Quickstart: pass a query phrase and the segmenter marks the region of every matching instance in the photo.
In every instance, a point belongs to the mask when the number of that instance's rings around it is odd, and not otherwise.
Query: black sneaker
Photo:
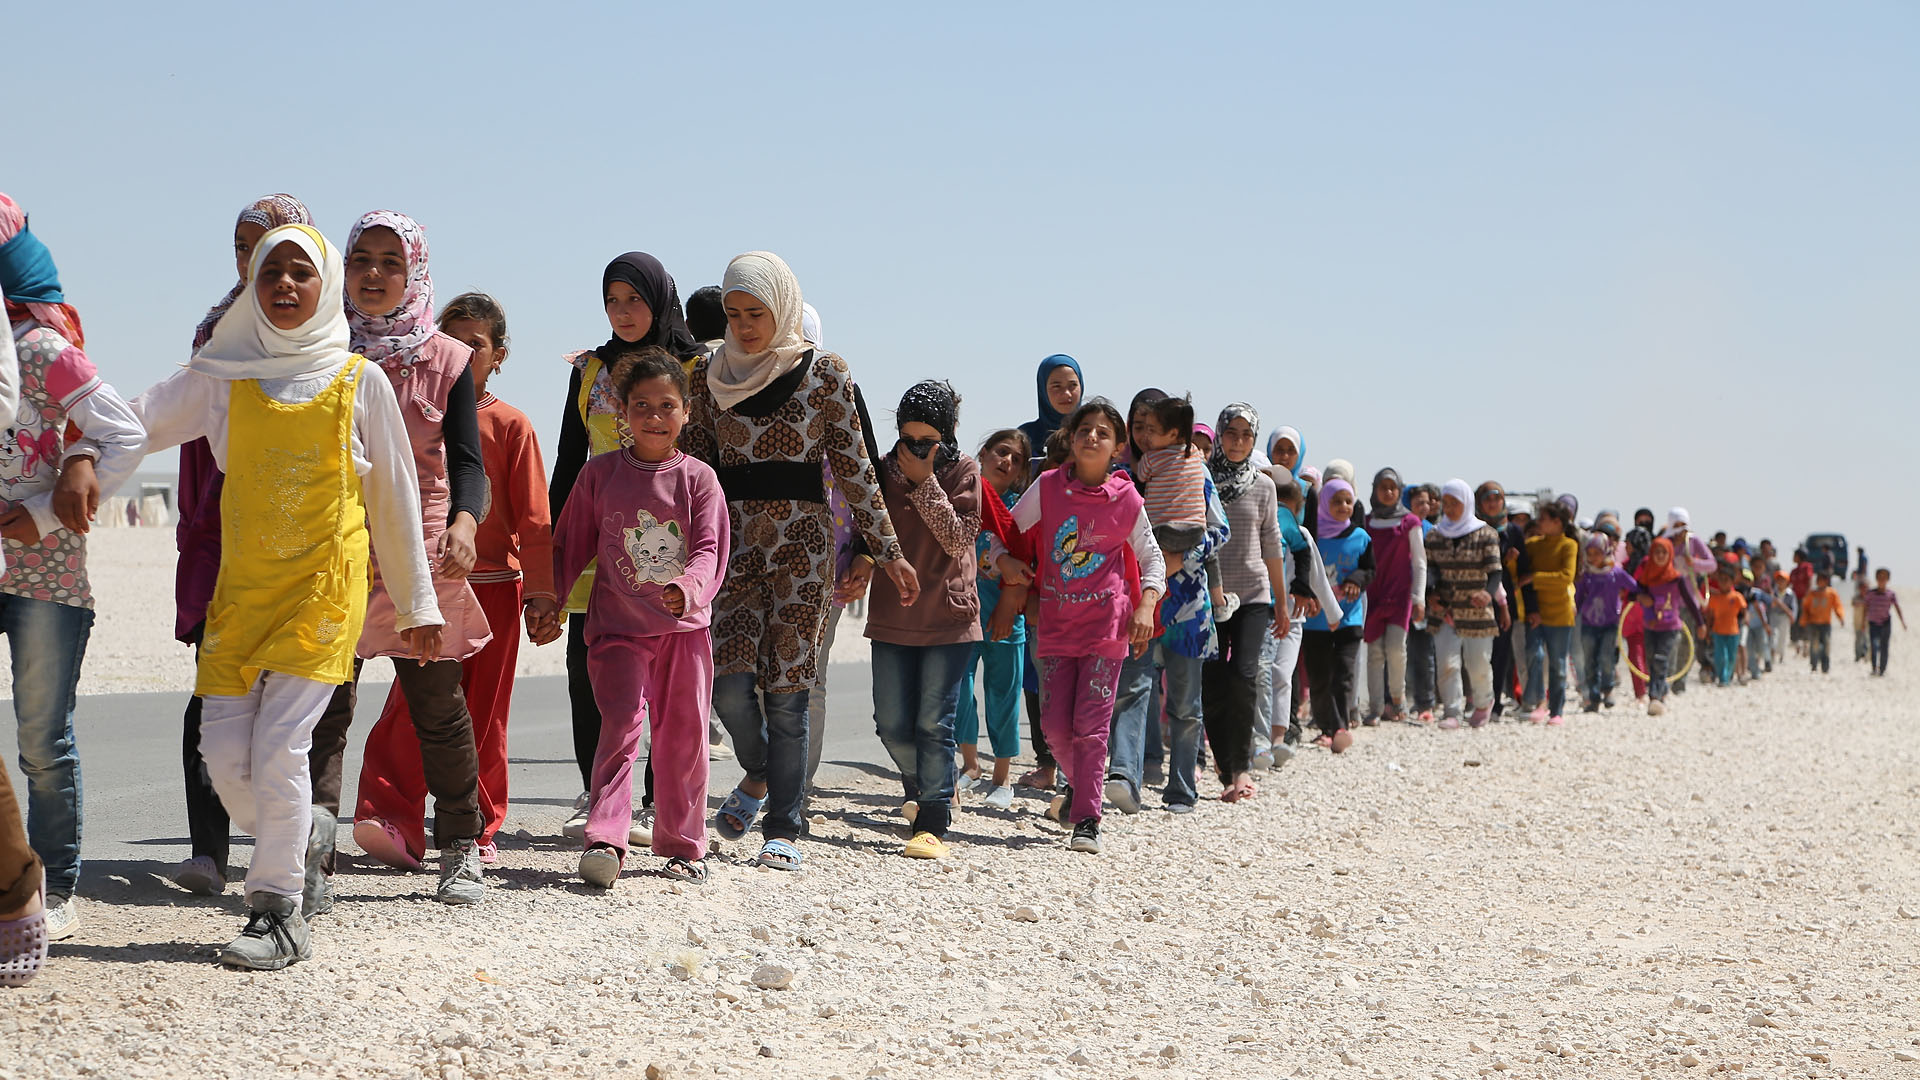
[[[1069,845],[1070,850],[1098,854],[1101,850],[1101,843],[1099,835],[1099,819],[1088,818],[1075,825]]]
[[[296,905],[297,898],[255,892],[248,897],[252,911],[242,933],[222,950],[220,960],[225,966],[257,970],[278,970],[295,962],[312,958],[312,948],[309,930]]]

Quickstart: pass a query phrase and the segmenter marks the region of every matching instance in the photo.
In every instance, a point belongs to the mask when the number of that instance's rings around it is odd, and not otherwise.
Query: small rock
[[[1701,1059],[1692,1053],[1686,1053],[1678,1059],[1678,1063],[1684,1067],[1692,1068],[1702,1064]]]
[[[774,990],[786,990],[792,987],[799,974],[793,967],[775,963],[764,963],[757,967],[750,978],[753,984],[761,989]]]
[[[1904,905],[1897,908],[1898,917],[1908,919],[1920,919],[1920,910]]]
[[[758,1049],[758,1055],[767,1058],[772,1058],[776,1056],[776,1051],[772,1046],[763,1044]]]
[[[1920,1057],[1904,1051],[1896,1050],[1891,1052],[1893,1057],[1896,1061],[1909,1062],[1920,1061]]]
[[[940,957],[943,962],[952,963],[966,959],[967,954],[957,944],[949,943],[943,945],[940,950]]]
[[[743,995],[741,988],[727,983],[716,984],[713,994],[715,999],[735,1003],[742,1001]]]
[[[1586,981],[1581,973],[1577,972],[1573,972],[1566,975],[1562,976],[1556,980],[1556,985],[1569,986],[1582,986],[1586,985]]]
[[[1087,1054],[1084,1048],[1077,1048],[1068,1055],[1067,1060],[1071,1063],[1079,1065],[1089,1065],[1093,1064],[1093,1058]]]
[[[458,1066],[449,1064],[442,1067],[440,1071],[440,1076],[441,1080],[464,1080],[465,1075],[463,1070]]]
[[[1346,1065],[1351,1066],[1359,1064],[1359,1060],[1347,1050],[1341,1049],[1338,1055],[1341,1062]]]
[[[1023,905],[1014,909],[1007,917],[1015,921],[1036,923],[1041,920],[1040,914],[1034,907]]]
[[[686,928],[686,938],[689,943],[695,946],[704,947],[708,944],[709,936],[706,930],[693,924],[688,924]]]
[[[1781,1026],[1769,1016],[1760,1012],[1754,1012],[1747,1015],[1746,1022],[1749,1026],[1760,1028],[1777,1028]]]
[[[1162,1047],[1159,1052],[1159,1056],[1170,1061],[1178,1059],[1181,1053],[1180,1048],[1173,1044],[1167,1044]]]
[[[646,1080],[669,1080],[674,1074],[673,1066],[655,1063],[651,1063],[646,1067],[645,1074]]]

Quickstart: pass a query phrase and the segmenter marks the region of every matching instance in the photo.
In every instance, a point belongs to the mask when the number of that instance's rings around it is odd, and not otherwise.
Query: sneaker
[[[48,941],[62,940],[73,935],[77,930],[80,919],[75,898],[49,895],[44,900],[46,936]]]
[[[1554,713],[1549,716],[1545,723],[1548,726],[1563,726],[1565,722],[1564,717],[1558,713]]]
[[[1604,708],[1611,709],[1616,707],[1616,701],[1612,694],[1603,696],[1601,703]]]
[[[1173,802],[1165,804],[1165,810],[1170,813],[1178,815],[1184,815],[1192,813],[1195,808],[1194,803],[1184,802]]]
[[[989,776],[981,776],[967,786],[969,793],[984,796],[992,793],[997,788]]]
[[[482,865],[496,865],[498,861],[498,851],[497,844],[493,841],[486,841],[476,844]]]
[[[1100,824],[1098,819],[1090,818],[1075,824],[1069,844],[1069,850],[1088,853],[1099,853],[1102,847],[1099,834]]]
[[[1647,705],[1646,714],[1651,717],[1663,715],[1666,711],[1664,703],[1659,700],[1650,700]]]
[[[1289,724],[1282,742],[1287,747],[1296,747],[1302,739],[1302,729],[1298,722]]]
[[[709,743],[708,750],[708,761],[719,761],[730,760],[735,757],[734,750],[723,741]]]
[[[1534,723],[1542,723],[1547,719],[1548,715],[1547,711],[1544,705],[1534,707],[1526,713],[1526,719]]]
[[[1471,728],[1477,729],[1485,727],[1489,722],[1491,714],[1490,709],[1483,708],[1474,710],[1468,721]]]
[[[1103,790],[1105,798],[1124,814],[1131,815],[1139,813],[1141,809],[1139,798],[1130,782],[1120,777],[1112,777],[1106,783]]]
[[[257,892],[249,895],[250,916],[242,933],[222,950],[220,960],[226,966],[256,970],[276,970],[312,957],[312,946],[308,925],[295,906],[295,898]]]
[[[579,862],[579,875],[588,884],[601,889],[609,889],[621,873],[622,866],[621,855],[616,849],[602,845],[596,845],[583,853]]]
[[[1296,751],[1294,746],[1283,740],[1272,744],[1270,755],[1272,762],[1272,768],[1278,768],[1287,764],[1295,757]]]
[[[335,852],[337,819],[323,807],[314,806],[307,849],[301,900],[302,920],[330,912],[333,905],[333,897],[329,870]]]
[[[1008,785],[999,785],[991,788],[982,799],[982,805],[992,809],[1006,811],[1011,809],[1014,796],[1014,789]]]
[[[1439,721],[1438,726],[1441,730],[1458,730],[1461,726],[1461,721],[1459,717],[1451,714],[1447,714]]]
[[[1263,772],[1269,771],[1273,768],[1275,760],[1271,751],[1254,755],[1251,762],[1251,770]]]
[[[629,829],[629,848],[651,848],[653,841],[653,834],[656,817],[656,809],[652,806],[645,806],[636,811]]]
[[[589,812],[591,798],[590,793],[582,792],[574,801],[571,815],[562,826],[561,835],[563,839],[578,842],[584,842],[585,830]]]
[[[436,895],[437,900],[452,905],[478,904],[484,899],[485,889],[477,844],[473,838],[454,840],[441,851],[440,880]]]
[[[1241,605],[1241,599],[1237,593],[1223,593],[1223,602],[1219,604],[1212,615],[1216,624],[1223,623],[1231,620],[1238,611]]]
[[[1599,712],[1601,707],[1599,702],[1594,700],[1590,700],[1582,704],[1582,711],[1589,714]]]
[[[210,856],[195,856],[182,861],[175,867],[170,876],[175,883],[192,894],[206,896],[218,895],[224,891],[226,882],[221,869]]]
[[[940,859],[948,855],[952,849],[944,840],[928,832],[917,832],[905,845],[902,852],[904,857],[920,859]]]
[[[424,868],[422,861],[408,850],[406,841],[396,826],[378,817],[356,821],[353,828],[353,840],[368,855],[390,867],[410,871],[416,871]],[[319,812],[314,818],[316,830],[321,826]]]

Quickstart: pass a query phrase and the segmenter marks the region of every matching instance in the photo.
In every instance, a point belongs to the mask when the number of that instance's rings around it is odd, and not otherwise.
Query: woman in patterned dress
[[[801,333],[802,298],[797,281],[778,255],[752,251],[731,261],[721,286],[729,324],[723,346],[692,369],[688,424],[681,435],[681,449],[715,468],[726,491],[733,539],[727,577],[714,606],[715,708],[731,734],[745,778],[717,813],[716,829],[731,840],[745,834],[763,809],[761,863],[776,869],[799,870],[808,745],[807,692],[815,681],[824,623],[835,585],[832,525],[823,490],[822,462],[830,469],[871,554],[857,559],[851,574],[862,586],[876,564],[894,581],[902,603],[911,605],[920,588],[896,538],[864,442],[849,369],[841,358],[809,345]]]

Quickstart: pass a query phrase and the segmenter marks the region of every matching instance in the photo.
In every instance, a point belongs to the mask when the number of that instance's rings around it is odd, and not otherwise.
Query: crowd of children
[[[845,360],[822,347],[819,320],[779,256],[749,251],[682,306],[675,281],[652,255],[620,254],[601,275],[607,343],[572,354],[552,477],[528,417],[486,390],[510,352],[506,312],[491,295],[467,292],[436,310],[425,228],[404,213],[368,212],[336,248],[292,195],[271,194],[241,212],[233,236],[238,283],[199,323],[186,367],[128,402],[98,377],[49,254],[14,203],[0,194],[0,276],[11,326],[0,355],[0,404],[11,426],[0,484],[0,629],[10,640],[27,806],[24,829],[0,769],[0,982],[23,982],[78,919],[80,785],[71,711],[93,615],[84,548],[91,509],[150,451],[181,446],[177,635],[197,648],[198,676],[182,733],[191,852],[173,878],[195,894],[225,889],[229,824],[254,835],[245,927],[220,953],[228,966],[271,970],[312,956],[311,919],[330,911],[344,751],[363,663],[389,657],[396,681],[368,738],[351,813],[355,843],[377,861],[414,870],[437,848],[441,902],[481,903],[508,802],[506,736],[520,639],[565,644],[581,795],[562,833],[580,842],[580,879],[610,889],[640,847],[663,859],[658,872],[691,885],[708,879],[708,767],[718,720],[745,775],[711,819],[723,838],[761,830],[754,864],[784,872],[803,868],[807,799],[824,732],[825,654],[844,604],[867,595],[875,733],[899,772],[908,857],[940,859],[962,800],[1006,812],[1019,784],[1044,791],[1073,851],[1099,852],[1105,808],[1139,814],[1156,779],[1166,811],[1192,810],[1209,759],[1226,803],[1256,797],[1258,776],[1310,743],[1339,754],[1379,722],[1480,728],[1507,711],[1544,726],[1616,706],[1619,659],[1648,715],[1662,716],[1694,667],[1723,686],[1760,678],[1794,649],[1826,673],[1841,597],[1803,552],[1784,573],[1770,545],[1699,538],[1686,511],[1581,517],[1575,498],[1512,506],[1500,484],[1414,484],[1384,467],[1363,492],[1348,461],[1308,466],[1300,429],[1279,425],[1262,445],[1259,411],[1236,401],[1202,424],[1189,398],[1147,389],[1121,409],[1085,391],[1080,363],[1056,353],[1038,367],[1036,419],[991,433],[972,456],[958,444],[961,398],[946,381],[915,383],[882,438]],[[1883,675],[1897,602],[1887,569],[1855,579],[1856,654]],[[1023,701],[1039,767],[1013,780]]]

